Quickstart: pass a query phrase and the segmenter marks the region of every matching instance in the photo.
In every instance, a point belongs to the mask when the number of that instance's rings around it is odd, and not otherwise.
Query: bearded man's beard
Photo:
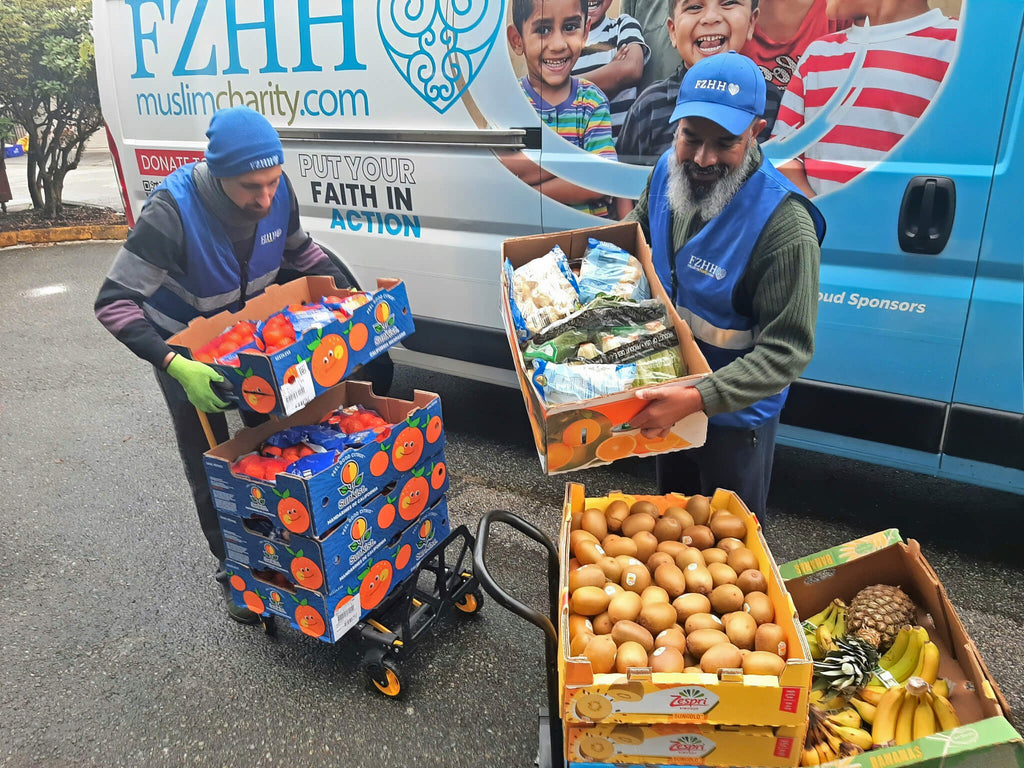
[[[716,165],[709,169],[703,169],[692,161],[678,162],[674,152],[669,154],[668,161],[669,176],[667,189],[669,205],[675,215],[684,216],[693,213],[706,222],[718,215],[734,196],[750,173],[756,169],[760,162],[760,153],[755,141],[750,140],[743,162],[732,171],[723,165]],[[702,181],[694,181],[695,176]]]

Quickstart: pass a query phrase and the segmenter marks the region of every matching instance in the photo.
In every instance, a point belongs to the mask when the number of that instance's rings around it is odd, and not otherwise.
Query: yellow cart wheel
[[[365,666],[364,671],[372,685],[381,693],[386,696],[394,698],[400,694],[402,689],[401,682],[396,669],[390,662],[382,661],[376,663],[372,663]]]
[[[477,612],[480,608],[483,602],[482,595],[472,592],[467,592],[460,602],[455,603],[456,608],[466,614],[472,614]]]

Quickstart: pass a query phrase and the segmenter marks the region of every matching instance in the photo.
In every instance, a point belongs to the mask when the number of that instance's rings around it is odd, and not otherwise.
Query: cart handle
[[[485,557],[489,529],[492,522],[503,522],[538,542],[546,548],[548,556],[549,610],[554,617],[558,602],[558,582],[559,566],[557,549],[548,537],[533,525],[512,513],[502,510],[493,510],[485,513],[479,521],[474,551],[474,570],[478,580],[487,592],[502,606],[538,627],[543,631],[552,647],[557,647],[557,633],[552,619],[512,597],[495,583],[486,566]]]

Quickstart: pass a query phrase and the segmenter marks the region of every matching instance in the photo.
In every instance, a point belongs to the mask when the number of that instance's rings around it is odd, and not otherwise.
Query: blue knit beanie
[[[265,117],[248,107],[238,106],[217,111],[213,116],[206,134],[209,140],[205,155],[212,176],[223,178],[238,176],[253,171],[283,164],[283,150],[278,134]]]

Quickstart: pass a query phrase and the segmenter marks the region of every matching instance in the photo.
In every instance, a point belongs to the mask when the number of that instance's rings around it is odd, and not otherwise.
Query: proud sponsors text
[[[850,293],[848,296],[846,291],[840,292],[819,292],[819,303],[845,304],[859,310],[868,308],[910,313],[924,314],[928,306],[924,303],[906,301],[898,298],[883,298],[867,296],[857,293]]]

